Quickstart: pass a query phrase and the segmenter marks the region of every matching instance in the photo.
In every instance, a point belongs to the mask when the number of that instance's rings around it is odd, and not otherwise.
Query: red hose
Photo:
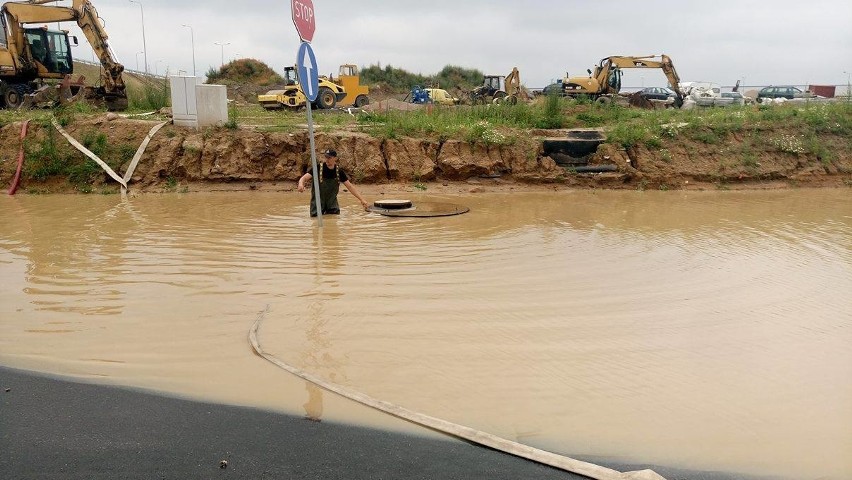
[[[16,172],[8,192],[9,195],[14,195],[18,187],[20,182],[20,178],[24,159],[24,148],[23,141],[25,138],[27,131],[29,120],[25,120],[22,126],[20,137],[21,143],[18,160]]]

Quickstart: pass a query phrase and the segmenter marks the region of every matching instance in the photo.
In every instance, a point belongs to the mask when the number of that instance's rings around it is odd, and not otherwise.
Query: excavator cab
[[[619,67],[614,67],[609,73],[607,81],[609,88],[617,92],[621,90],[622,84],[622,71]]]
[[[494,93],[503,89],[501,84],[503,79],[503,76],[485,76],[483,84],[486,88],[488,92],[488,95],[494,95]]]
[[[73,73],[73,61],[71,53],[69,39],[67,32],[61,31],[53,31],[42,28],[28,28],[23,30],[26,40],[29,45],[32,59],[42,65],[48,74],[54,74],[59,78],[67,74]]]

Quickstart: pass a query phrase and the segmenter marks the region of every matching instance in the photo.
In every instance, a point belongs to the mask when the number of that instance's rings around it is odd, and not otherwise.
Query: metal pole
[[[217,42],[213,43],[221,47],[221,66],[224,66],[224,46],[229,45],[230,45],[230,42],[223,43]]]
[[[147,49],[145,32],[144,17],[144,10],[141,1],[135,0],[128,0],[132,3],[137,3],[140,8],[142,25],[143,45],[144,56],[145,66],[145,74],[149,73],[148,69],[147,54]]]
[[[194,38],[194,32],[193,28],[189,25],[185,24],[183,24],[183,26],[189,28],[191,32],[191,44],[192,48],[193,68],[193,76],[196,76],[196,66],[195,59]]]
[[[317,212],[318,226],[323,228],[322,212],[322,208],[320,195],[318,167],[316,157],[314,137],[314,132],[312,116],[312,107],[310,101],[306,101],[307,116],[310,142],[311,156],[313,176],[313,182]]]

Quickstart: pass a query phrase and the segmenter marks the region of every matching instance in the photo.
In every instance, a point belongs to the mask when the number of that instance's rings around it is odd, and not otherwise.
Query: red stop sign
[[[314,8],[312,0],[291,0],[291,4],[292,18],[297,31],[302,41],[309,42],[312,40],[315,30],[316,25],[315,21]]]

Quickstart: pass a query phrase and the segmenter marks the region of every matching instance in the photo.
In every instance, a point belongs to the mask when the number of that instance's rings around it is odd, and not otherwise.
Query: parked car
[[[731,104],[737,106],[741,106],[746,104],[750,99],[748,99],[740,92],[723,92],[720,96],[724,99],[731,99]]]
[[[434,103],[442,105],[456,105],[460,103],[459,99],[449,94],[446,90],[434,88],[427,88],[423,90],[425,90],[428,95],[430,100]]]
[[[738,106],[745,105],[747,100],[741,92],[722,92],[715,95],[712,95],[705,91],[703,95],[692,95],[692,99],[700,106],[710,107],[711,106]]]
[[[817,98],[812,92],[803,91],[795,86],[770,86],[762,89],[758,92],[757,101],[761,102],[765,99],[769,99],[784,98],[789,100],[800,99]]]
[[[646,87],[639,91],[639,95],[647,99],[652,100],[667,100],[671,99],[673,100],[677,97],[676,93],[672,90],[668,88],[664,87]]]
[[[548,85],[541,90],[540,95],[563,95],[562,82],[554,83]]]

